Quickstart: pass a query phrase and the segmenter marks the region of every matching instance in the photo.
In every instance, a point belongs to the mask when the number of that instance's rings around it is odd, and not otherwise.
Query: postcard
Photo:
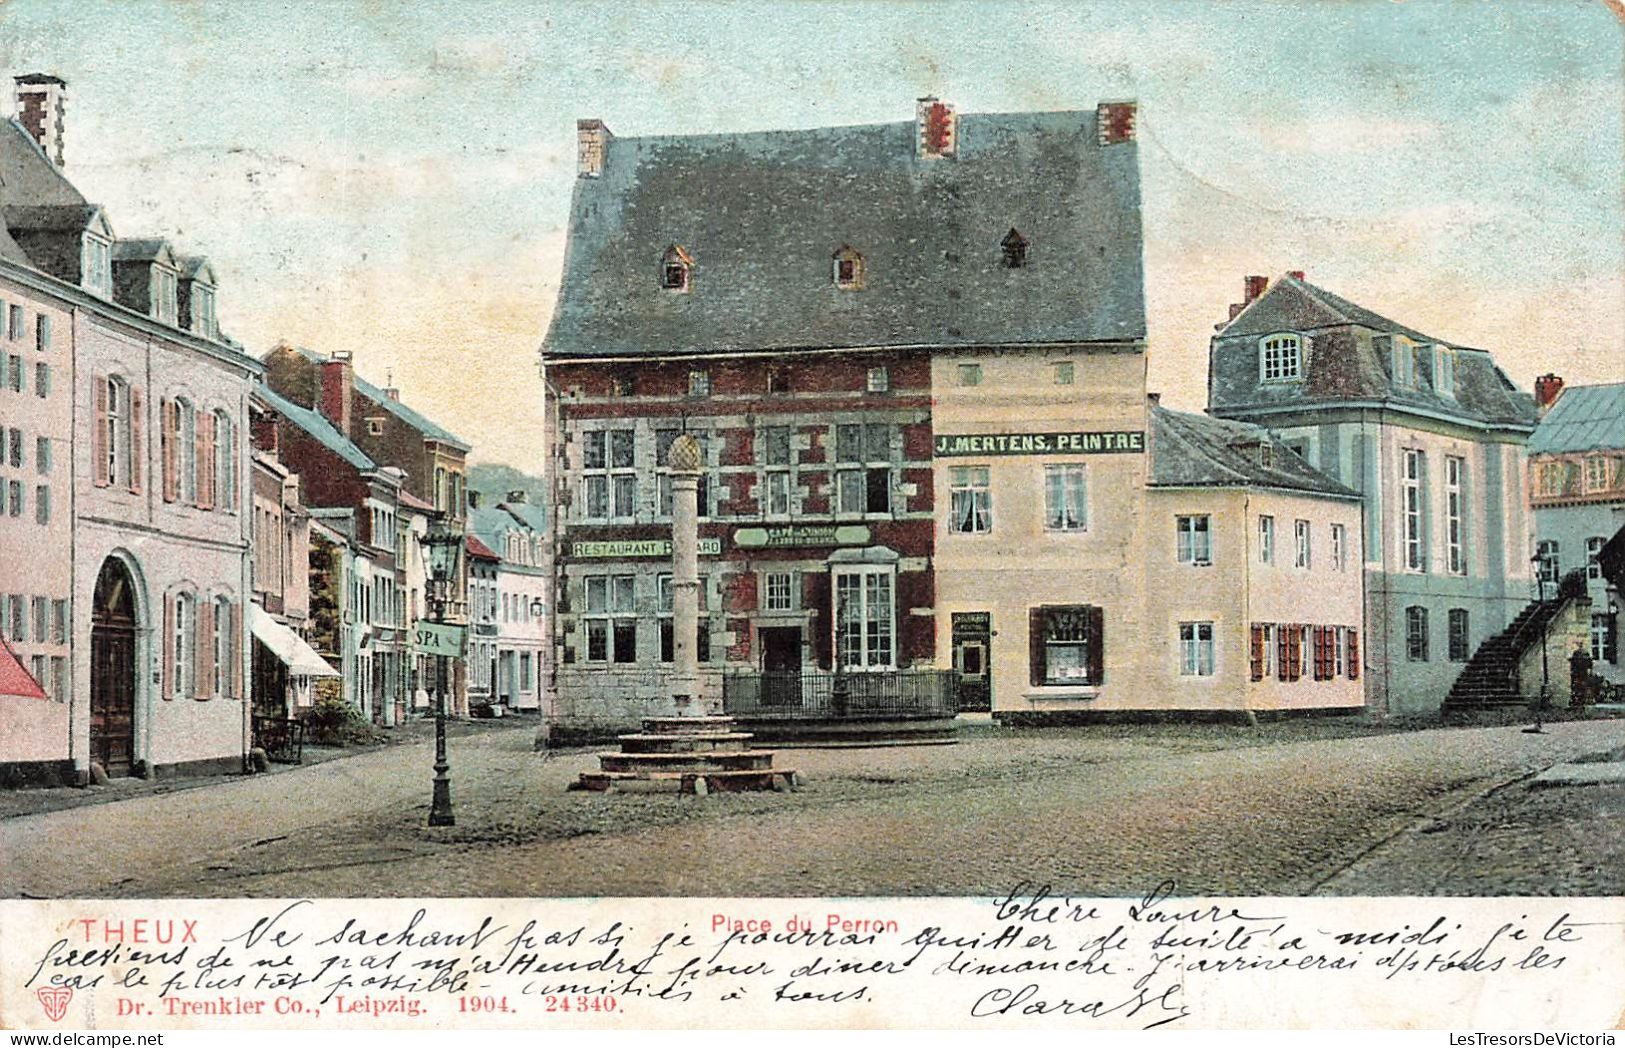
[[[0,65],[11,93],[0,158],[0,1026],[24,1031],[886,1029],[1526,1029],[1602,1046],[1625,1017],[1625,663],[1618,644],[1625,563],[1625,42],[1617,3],[571,3],[13,2],[0,5]]]

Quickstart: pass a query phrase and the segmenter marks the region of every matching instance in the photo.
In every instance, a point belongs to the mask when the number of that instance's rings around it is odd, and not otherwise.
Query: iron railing
[[[958,713],[957,674],[949,669],[913,669],[835,673],[827,671],[726,673],[723,677],[723,705],[726,715],[752,719],[817,719],[856,720],[953,717]]]
[[[253,715],[252,724],[254,745],[264,750],[269,760],[277,763],[298,764],[302,762],[302,747],[304,739],[305,724],[300,721],[276,717]]]

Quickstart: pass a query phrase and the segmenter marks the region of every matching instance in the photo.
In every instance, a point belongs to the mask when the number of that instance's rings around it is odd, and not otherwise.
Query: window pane
[[[611,468],[632,468],[634,456],[633,431],[629,430],[613,430],[611,434]]]
[[[614,576],[613,581],[613,587],[611,611],[617,613],[630,613],[634,611],[634,576]]]
[[[790,463],[790,437],[791,431],[789,427],[771,427],[767,429],[766,454],[766,462],[771,465],[786,465]]]
[[[871,462],[890,462],[890,449],[891,427],[886,424],[871,423],[865,426],[865,460]]]
[[[887,513],[891,512],[890,497],[890,469],[872,469],[867,472],[867,486],[866,511],[870,513]]]
[[[866,503],[865,486],[865,474],[861,471],[842,471],[838,476],[838,511],[845,513],[863,512]]]
[[[614,644],[613,661],[617,663],[630,663],[636,661],[636,637],[637,619],[618,619],[614,620],[613,638]]]
[[[862,461],[863,455],[862,443],[863,439],[863,428],[855,424],[844,424],[836,427],[836,446],[837,462],[853,462]]]
[[[599,662],[606,661],[608,652],[608,625],[606,620],[588,620],[586,624],[588,642],[587,661]]]
[[[614,502],[610,516],[625,517],[635,515],[636,476],[629,474],[613,476]]]

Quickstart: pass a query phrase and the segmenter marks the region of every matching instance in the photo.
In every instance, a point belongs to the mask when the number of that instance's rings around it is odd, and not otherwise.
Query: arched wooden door
[[[133,583],[126,566],[116,558],[109,558],[103,565],[95,587],[91,637],[90,756],[110,776],[130,775],[134,758],[135,653],[136,619]]]

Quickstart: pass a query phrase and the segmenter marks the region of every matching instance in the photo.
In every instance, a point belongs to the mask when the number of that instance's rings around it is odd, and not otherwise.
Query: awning
[[[341,675],[293,631],[277,621],[257,605],[250,605],[250,632],[285,664],[292,675],[310,677],[337,677]]]
[[[4,640],[0,637],[0,696],[9,696],[38,699],[46,699],[47,695],[32,675],[21,663]]]

